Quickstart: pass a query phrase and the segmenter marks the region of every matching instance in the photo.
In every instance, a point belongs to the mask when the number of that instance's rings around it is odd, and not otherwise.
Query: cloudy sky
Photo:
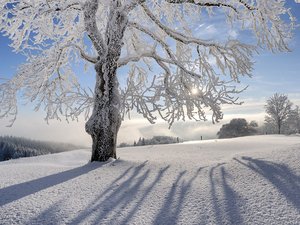
[[[266,99],[276,92],[288,94],[291,101],[296,105],[300,105],[300,30],[298,26],[295,32],[294,38],[290,43],[290,48],[292,52],[275,54],[264,51],[254,57],[255,64],[252,78],[242,78],[241,83],[245,86],[249,85],[248,89],[239,95],[240,99],[244,104],[240,106],[232,105],[227,105],[223,107],[224,117],[223,122],[216,124],[212,124],[210,120],[206,122],[198,122],[188,121],[175,123],[170,130],[165,122],[159,121],[153,125],[149,124],[145,119],[138,115],[133,115],[130,120],[126,119],[122,125],[119,134],[119,142],[125,142],[132,143],[140,137],[151,137],[154,135],[169,135],[179,137],[188,140],[200,139],[201,135],[205,139],[214,137],[222,124],[227,122],[233,118],[245,118],[248,120],[255,120],[262,125],[264,118],[264,106]],[[17,120],[12,128],[6,128],[7,121],[3,120],[0,121],[0,135],[13,135],[26,137],[43,140],[53,140],[65,142],[71,142],[83,145],[90,145],[91,141],[89,136],[84,132],[84,119],[80,118],[78,122],[52,121],[48,124],[44,121],[45,112],[32,112],[33,105],[24,106],[20,105],[19,114]],[[15,72],[17,68],[25,59],[23,56],[15,54],[9,46],[9,40],[0,34],[0,78],[10,78]],[[197,29],[201,32],[206,32],[206,35],[217,36],[226,31],[228,36],[244,39],[240,35],[239,31],[232,29],[224,31],[223,26],[217,22],[210,24],[201,24]],[[294,15],[300,22],[300,4],[297,4],[293,1],[288,0],[288,7],[291,7]]]

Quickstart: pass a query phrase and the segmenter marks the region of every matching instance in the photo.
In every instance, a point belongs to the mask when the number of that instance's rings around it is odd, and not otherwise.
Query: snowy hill
[[[88,163],[91,153],[87,150],[82,150],[0,162],[0,225],[25,224],[117,224],[153,224],[157,225],[192,224],[300,224],[300,136],[274,136],[256,136],[230,139],[188,142],[180,144],[123,148],[118,150],[119,159],[104,163]]]

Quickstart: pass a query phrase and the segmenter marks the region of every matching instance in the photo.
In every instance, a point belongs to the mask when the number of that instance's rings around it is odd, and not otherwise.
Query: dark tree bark
[[[121,49],[124,41],[122,41],[127,24],[127,15],[125,15],[121,9],[121,4],[119,0],[115,0],[111,7],[105,33],[102,38],[97,29],[95,15],[85,15],[87,23],[86,22],[87,30],[93,28],[90,33],[90,38],[99,54],[98,61],[95,65],[96,75],[95,95],[93,112],[86,124],[86,132],[91,135],[93,141],[91,161],[106,161],[110,158],[116,158],[116,151],[117,135],[121,124],[119,88],[118,89],[117,70],[117,63],[121,54]],[[90,12],[96,13],[98,5],[98,1],[92,0],[86,6],[91,8]]]
[[[106,161],[111,157],[116,159],[116,147],[117,135],[121,122],[119,99],[118,86],[116,75],[116,67],[110,68],[107,76],[108,80],[105,80],[103,74],[102,69],[104,65],[98,63],[96,66],[97,80],[95,90],[95,101],[93,113],[89,120],[87,121],[86,126],[86,130],[91,136],[93,141],[92,152],[92,156],[91,161]]]

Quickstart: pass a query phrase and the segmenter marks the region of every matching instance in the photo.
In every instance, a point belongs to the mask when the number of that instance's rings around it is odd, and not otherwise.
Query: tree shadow
[[[299,210],[300,210],[300,177],[292,172],[290,168],[286,165],[273,162],[259,159],[255,159],[250,157],[244,157],[240,158],[245,161],[244,162],[236,158],[234,160],[259,174],[271,183],[283,196]]]
[[[30,225],[33,224],[49,224],[44,220],[46,219],[47,221],[51,221],[51,225],[55,225],[62,224],[61,217],[60,213],[62,205],[64,200],[59,200],[59,201],[53,204],[49,207],[40,213],[35,217],[30,219],[26,224]],[[102,192],[103,195],[110,191],[112,186],[113,186],[120,180],[130,172],[133,168],[133,166],[130,166],[121,174],[114,180],[111,182],[107,189]],[[146,160],[145,162],[139,166],[144,166],[147,162]],[[96,169],[100,167],[101,167],[101,165],[96,168]]]
[[[220,164],[219,164],[211,168],[209,172],[209,181],[211,189],[210,191],[212,204],[213,205],[213,209],[215,216],[215,218],[218,224],[221,224],[222,219],[221,214],[222,213],[220,209],[217,192],[217,181],[214,177],[214,173],[216,169],[220,166],[224,164],[224,163]]]
[[[239,203],[242,201],[235,190],[228,184],[228,179],[230,179],[230,175],[225,169],[223,165],[226,163],[221,163],[211,168],[209,172],[209,177],[211,190],[210,190],[212,205],[214,213],[215,224],[221,225],[224,224],[243,224],[243,219],[240,212]]]
[[[91,202],[70,221],[69,218],[65,217],[69,224],[78,224],[82,223],[95,224],[130,224],[141,208],[154,191],[157,184],[163,180],[170,166],[166,166],[162,168],[155,173],[145,166],[148,162],[147,161],[137,166],[131,166],[125,167],[124,171],[108,184],[106,189],[100,191],[97,197]],[[244,224],[244,221],[241,208],[244,204],[244,200],[234,188],[232,178],[224,163],[222,163],[208,169],[209,191],[213,213],[203,216],[203,211],[196,214],[202,217],[198,219],[198,224],[206,224],[211,223],[219,225],[226,224]],[[257,173],[271,183],[296,209],[300,210],[300,177],[293,173],[289,167],[285,165],[259,159],[254,159],[250,157],[243,157],[239,159],[234,158],[235,161]],[[180,220],[188,198],[192,191],[194,191],[193,186],[203,168],[199,168],[195,173],[189,174],[187,170],[180,171],[175,176],[174,183],[170,186],[168,190],[159,190],[165,192],[165,198],[157,212],[152,218],[152,224],[156,225],[165,224],[175,225],[182,222]],[[98,168],[105,164],[93,163],[84,166],[23,183],[4,188],[0,190],[0,206],[4,205],[58,184],[68,181]],[[32,224],[42,220],[50,215],[54,224],[59,224],[59,219],[62,214],[59,210],[60,202],[42,211],[37,217],[30,220],[28,224]]]
[[[96,163],[91,163],[86,165],[62,172],[33,180],[18,184],[17,184],[0,189],[0,206],[3,206],[7,204],[15,201],[48,188],[70,180],[80,176],[98,168],[108,163],[100,163],[94,162]]]
[[[161,179],[164,175],[166,171],[171,167],[169,165],[159,171],[156,177],[149,186],[145,189],[144,194],[136,203],[134,208],[130,210],[128,214],[125,219],[124,218],[120,224],[128,224],[130,220],[143,202],[149,194],[150,194],[154,187]]]
[[[162,206],[159,212],[154,220],[153,225],[158,225],[162,224],[166,225],[168,224],[173,225],[177,224],[183,204],[187,194],[190,190],[192,186],[193,183],[198,176],[200,172],[203,168],[199,168],[192,178],[191,177],[188,181],[184,180],[184,176],[187,172],[186,170],[179,173],[168,194],[165,201]]]
[[[142,164],[136,167],[131,169],[131,175],[114,188],[110,184],[107,189],[102,192],[99,196],[86,207],[86,209],[73,219],[69,224],[77,224],[82,223],[96,212],[96,217],[91,219],[91,223],[90,221],[89,224],[99,224],[99,222],[107,219],[111,215],[117,215],[111,217],[115,218],[114,222],[118,221],[118,224],[123,224],[128,223],[137,210],[139,206],[143,201],[150,193],[154,187],[161,179],[166,171],[169,169],[169,165],[159,171],[156,177],[146,188],[142,196],[135,203],[134,208],[127,210],[128,214],[120,222],[120,218],[117,217],[129,203],[133,200],[132,196],[136,196],[140,191],[139,189],[141,188],[149,176],[151,170],[149,169],[143,171],[143,169],[147,162],[147,161]],[[126,176],[124,174],[119,177],[120,178]],[[129,169],[128,171],[125,173],[129,173]]]
[[[239,203],[242,201],[235,190],[229,185],[227,181],[229,176],[229,174],[225,171],[224,167],[221,167],[221,185],[223,189],[225,200],[225,212],[227,213],[227,217],[231,225],[232,224],[243,224],[243,219],[241,215],[239,207]]]
[[[41,212],[37,217],[28,221],[29,222],[24,223],[24,225],[37,225],[41,224],[46,225],[46,224],[57,225],[63,224],[62,221],[61,217],[59,216],[58,211],[59,210],[62,203],[62,200],[61,200],[57,202]]]

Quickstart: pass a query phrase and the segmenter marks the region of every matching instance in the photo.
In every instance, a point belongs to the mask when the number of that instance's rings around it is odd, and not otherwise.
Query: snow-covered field
[[[257,136],[223,140],[216,140],[193,142],[172,145],[150,146],[118,149],[119,159],[104,163],[88,163],[90,152],[86,150],[80,150],[50,155],[8,161],[0,163],[0,224],[36,224],[40,225],[51,224],[153,224],[157,225],[194,224],[265,224],[269,225],[294,224],[300,224],[300,136],[274,136]]]

